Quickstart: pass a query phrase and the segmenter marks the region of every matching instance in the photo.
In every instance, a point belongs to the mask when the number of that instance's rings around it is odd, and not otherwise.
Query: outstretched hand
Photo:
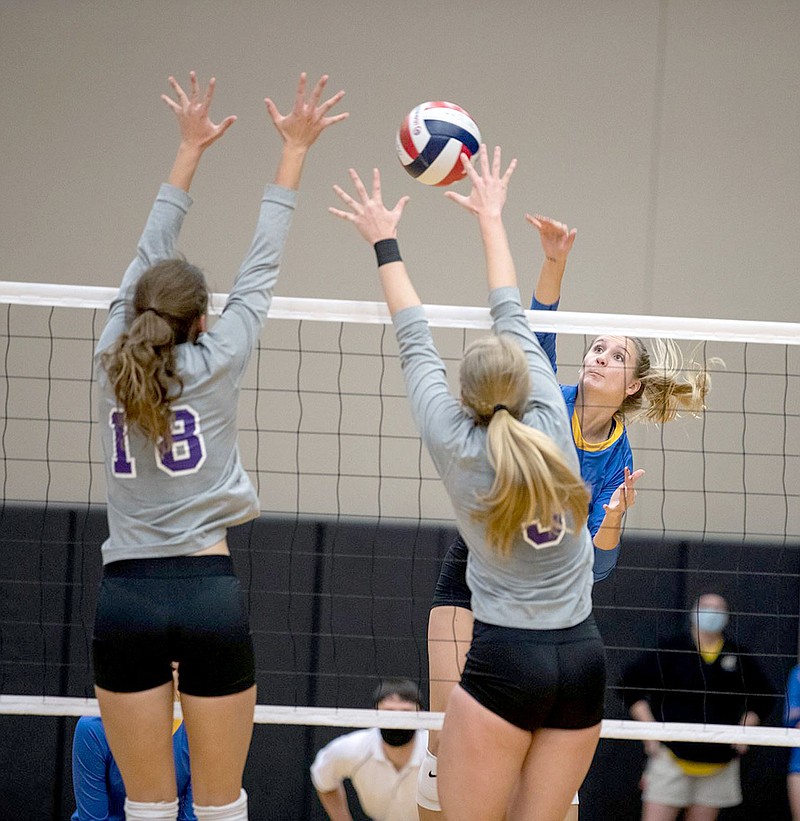
[[[485,144],[481,144],[478,155],[479,174],[465,155],[461,154],[461,161],[473,186],[469,195],[465,196],[452,191],[445,192],[446,197],[479,217],[495,217],[500,216],[506,200],[508,185],[517,163],[516,159],[512,160],[505,172],[501,176],[501,150],[499,146],[495,147],[490,169],[487,149]]]
[[[182,144],[201,152],[221,137],[236,120],[236,116],[230,115],[216,125],[209,117],[209,109],[214,93],[216,80],[213,76],[209,81],[205,94],[201,98],[195,71],[190,71],[190,93],[187,94],[172,75],[168,78],[178,101],[164,93],[160,97],[174,112],[179,123]]]
[[[387,208],[382,201],[380,173],[376,167],[373,171],[372,193],[368,192],[357,172],[352,167],[349,171],[358,198],[353,197],[337,185],[333,186],[335,193],[350,210],[346,211],[332,207],[328,209],[330,213],[353,224],[365,240],[372,245],[382,239],[396,238],[398,225],[404,208],[410,198],[406,196],[401,197],[392,209]]]
[[[624,471],[624,481],[613,493],[608,503],[603,506],[606,513],[617,514],[622,515],[635,504],[636,492],[634,485],[641,477],[645,475],[645,471],[641,469],[632,472],[626,467]]]
[[[329,76],[323,75],[312,90],[309,100],[306,100],[307,75],[304,71],[300,76],[292,110],[286,115],[282,115],[273,101],[269,98],[264,99],[268,113],[287,147],[305,149],[311,146],[326,128],[347,118],[349,113],[327,116],[328,111],[340,101],[346,92],[341,90],[321,104],[321,98]]]
[[[572,247],[577,233],[577,229],[570,230],[567,225],[539,214],[526,214],[525,219],[538,230],[543,251],[546,259],[552,262],[565,262]]]

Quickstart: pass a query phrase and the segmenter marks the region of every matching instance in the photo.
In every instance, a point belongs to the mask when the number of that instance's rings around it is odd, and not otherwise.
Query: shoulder
[[[719,656],[734,656],[742,666],[748,668],[752,672],[761,670],[761,664],[759,658],[751,652],[747,646],[730,639],[726,635],[724,644]]]
[[[103,744],[107,744],[105,731],[100,716],[83,716],[78,721],[75,728],[74,739],[92,739]]]
[[[371,749],[374,745],[378,731],[373,729],[366,729],[356,731],[339,736],[331,741],[321,749],[319,755],[323,753],[329,756],[334,756],[347,757],[360,754]]]
[[[720,655],[727,653],[729,654],[733,653],[738,654],[747,654],[748,652],[747,648],[726,635],[724,638],[723,646],[720,652]]]
[[[410,763],[414,766],[418,766],[422,764],[425,759],[427,754],[428,740],[429,735],[427,730],[417,730],[416,732],[414,749]]]
[[[74,762],[80,762],[82,767],[98,767],[100,760],[108,764],[113,759],[102,722],[99,717],[89,717],[83,716],[76,725],[72,742],[72,753]]]
[[[578,385],[565,385],[561,384],[560,387],[562,394],[568,406],[573,405],[573,407],[577,395]]]
[[[318,751],[310,768],[312,781],[317,790],[324,792],[334,789],[344,778],[352,778],[363,763],[374,757],[375,753],[373,741],[373,734],[379,738],[379,731],[367,729],[345,734],[334,739]]]
[[[696,648],[693,640],[691,636],[688,632],[679,632],[672,635],[663,640],[659,641],[657,647],[659,651],[690,651],[695,652]],[[665,660],[676,660],[681,657],[667,652],[660,656],[661,664]]]

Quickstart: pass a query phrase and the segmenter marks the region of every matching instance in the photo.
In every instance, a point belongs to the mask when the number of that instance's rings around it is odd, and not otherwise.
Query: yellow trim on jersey
[[[624,424],[615,416],[613,420],[614,424],[614,428],[609,438],[599,443],[590,443],[585,440],[582,433],[577,409],[575,409],[572,418],[572,431],[575,444],[578,449],[590,452],[596,452],[604,450],[608,448],[621,437],[624,430]]]
[[[673,758],[675,762],[684,773],[690,776],[706,777],[716,774],[726,767],[729,762],[723,763],[707,763],[687,761],[679,758],[669,749],[670,754]]]
[[[182,722],[182,718],[174,718],[173,721],[173,725],[172,732],[173,736],[176,733]]]
[[[713,664],[719,656],[724,645],[724,637],[718,640],[714,647],[709,650],[700,651],[700,655],[707,664]]]

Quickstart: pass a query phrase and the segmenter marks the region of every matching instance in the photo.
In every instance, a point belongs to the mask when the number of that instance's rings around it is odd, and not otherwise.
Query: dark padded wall
[[[428,605],[440,563],[453,532],[450,528],[395,521],[294,520],[265,517],[230,535],[237,570],[249,594],[256,647],[260,703],[364,707],[379,675],[404,675],[426,684],[425,634]],[[625,717],[615,685],[621,667],[639,648],[649,647],[681,625],[684,611],[698,594],[707,590],[725,594],[735,614],[729,627],[736,639],[760,657],[778,693],[796,656],[799,554],[795,545],[725,544],[643,538],[628,534],[616,573],[594,589],[595,612],[608,649],[609,681],[606,716]],[[0,513],[0,693],[92,696],[89,642],[100,563],[99,546],[105,534],[104,510],[6,506]],[[76,718],[0,716],[0,819],[21,818],[37,821],[68,818],[72,810],[70,746]],[[324,815],[310,785],[307,769],[316,750],[342,730],[257,725],[245,776],[253,821],[324,819]],[[638,781],[643,763],[642,746],[636,742],[602,741],[582,792],[581,821],[632,821],[640,816]],[[755,747],[743,761],[745,804],[720,816],[726,821],[755,818],[788,819],[784,782],[786,750]],[[776,697],[770,724],[780,723],[780,697]]]

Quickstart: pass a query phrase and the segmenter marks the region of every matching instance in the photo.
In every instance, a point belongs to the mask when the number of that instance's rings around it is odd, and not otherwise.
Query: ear
[[[635,380],[626,387],[626,395],[629,396],[633,395],[639,391],[642,385],[641,380]]]
[[[200,333],[204,333],[207,332],[207,314],[204,313],[199,317],[198,322],[198,328]]]

